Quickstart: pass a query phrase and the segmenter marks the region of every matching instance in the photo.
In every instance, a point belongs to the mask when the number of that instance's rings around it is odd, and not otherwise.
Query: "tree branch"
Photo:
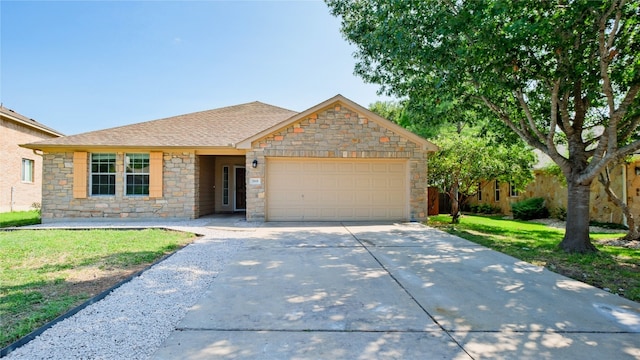
[[[542,133],[537,127],[528,105],[524,98],[521,88],[517,88],[514,92],[514,94],[525,114],[528,124],[529,129],[534,133],[541,143],[546,137]]]

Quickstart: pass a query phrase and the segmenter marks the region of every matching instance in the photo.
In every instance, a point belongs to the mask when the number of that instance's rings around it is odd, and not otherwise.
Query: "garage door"
[[[347,221],[370,220],[401,220],[408,219],[408,195],[407,160],[341,160],[267,158],[266,192],[267,220],[274,221],[327,221],[336,220]]]

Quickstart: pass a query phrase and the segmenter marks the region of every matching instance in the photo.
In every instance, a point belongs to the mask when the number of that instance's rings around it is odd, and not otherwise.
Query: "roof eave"
[[[193,146],[183,145],[169,146],[147,145],[120,145],[116,144],[108,145],[82,144],[48,144],[29,143],[25,144],[19,144],[20,147],[47,152],[74,151],[116,150],[170,150],[174,151],[178,150],[199,151],[201,152],[209,150],[214,151],[234,151],[238,149],[231,144],[228,146]]]
[[[60,137],[64,136],[64,134],[43,125],[39,123],[32,123],[11,115],[3,111],[0,115],[12,121],[16,122],[25,126],[45,133],[51,135],[55,137]],[[36,120],[31,120],[34,121]]]

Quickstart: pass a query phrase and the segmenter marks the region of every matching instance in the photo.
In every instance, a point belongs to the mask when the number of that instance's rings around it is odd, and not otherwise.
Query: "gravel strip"
[[[176,324],[184,317],[189,307],[196,303],[228,261],[243,245],[242,234],[225,231],[205,230],[204,237],[194,242],[114,291],[102,300],[85,308],[73,316],[57,324],[32,341],[10,353],[5,359],[148,359],[175,328]]]

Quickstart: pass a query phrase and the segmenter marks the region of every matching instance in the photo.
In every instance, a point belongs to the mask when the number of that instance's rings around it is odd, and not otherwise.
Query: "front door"
[[[235,192],[234,211],[246,210],[246,171],[244,167],[234,167],[235,177],[234,176],[235,184]]]

